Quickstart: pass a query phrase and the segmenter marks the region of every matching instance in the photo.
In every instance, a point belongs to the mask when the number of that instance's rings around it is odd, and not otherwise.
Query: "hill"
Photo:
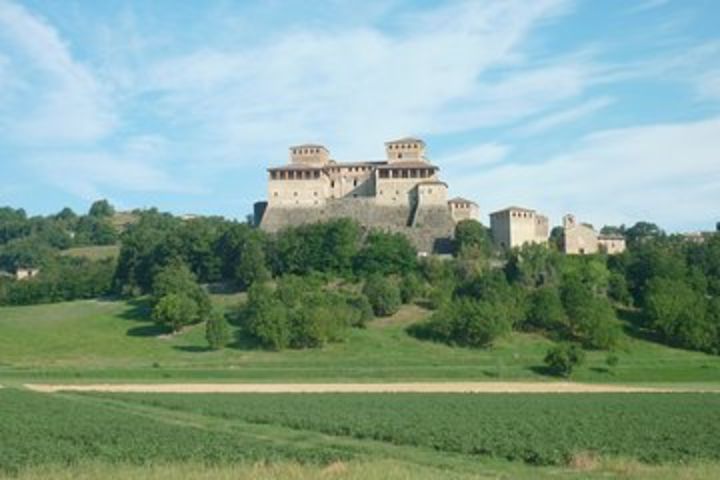
[[[348,340],[321,348],[273,352],[253,349],[235,329],[235,339],[231,347],[221,351],[207,351],[203,325],[192,326],[175,335],[168,335],[148,319],[147,305],[142,301],[89,300],[49,305],[0,308],[0,382],[14,382],[29,378],[80,381],[183,381],[317,381],[502,380],[549,380],[542,369],[542,360],[551,342],[540,335],[514,332],[489,349],[459,348],[416,339],[405,332],[407,326],[426,317],[430,313],[417,305],[407,306],[390,318],[375,320],[365,329],[352,329]],[[609,383],[701,383],[709,387],[720,387],[720,357],[668,347],[625,333],[619,353],[619,364],[611,368],[606,365],[607,352],[589,351],[586,363],[573,374],[574,381]],[[213,295],[214,303],[232,308],[241,301],[243,295]]]

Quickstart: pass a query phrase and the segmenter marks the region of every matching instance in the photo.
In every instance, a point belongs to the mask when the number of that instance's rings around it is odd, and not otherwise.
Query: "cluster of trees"
[[[62,251],[72,247],[115,244],[118,240],[118,233],[110,221],[115,209],[105,200],[94,202],[86,215],[77,215],[70,208],[65,208],[55,215],[28,217],[24,210],[5,207],[0,208],[0,272],[5,272],[0,278],[0,304],[34,304],[95,297],[111,292],[115,268],[114,260],[95,260],[63,256]],[[38,268],[40,273],[35,279],[19,282],[14,281],[9,274],[21,268]]]
[[[0,277],[0,303],[24,304],[94,297],[111,292],[126,295],[152,295],[154,319],[176,331],[189,324],[207,321],[208,337],[216,347],[228,342],[225,318],[212,310],[203,284],[222,282],[250,292],[239,323],[260,344],[273,349],[317,346],[344,338],[350,326],[362,326],[371,316],[393,315],[403,303],[421,301],[434,311],[428,321],[411,329],[414,335],[459,345],[486,346],[511,330],[542,331],[551,338],[588,348],[611,349],[617,345],[621,330],[616,308],[635,309],[645,333],[671,345],[720,353],[720,235],[708,235],[703,242],[691,242],[681,236],[668,235],[655,225],[642,221],[631,227],[603,227],[603,233],[622,233],[628,241],[628,250],[621,255],[563,256],[551,241],[549,247],[533,245],[507,252],[495,250],[488,229],[473,220],[457,224],[453,259],[419,258],[404,235],[362,230],[355,221],[343,219],[291,228],[271,236],[249,225],[214,217],[185,220],[153,209],[135,213],[138,219],[119,236],[110,221],[115,209],[106,201],[95,202],[86,215],[79,216],[68,209],[46,217],[29,217],[21,210],[0,207],[0,270],[12,271],[18,267],[41,267],[41,277],[21,283]],[[113,244],[122,243],[118,260],[96,261],[60,256],[61,250],[72,246]],[[353,287],[337,288],[338,282]]]
[[[243,289],[247,289],[254,283],[289,274],[306,275],[313,272],[344,278],[363,277],[372,273],[399,274],[410,272],[416,268],[416,251],[403,235],[374,232],[364,236],[356,222],[344,219],[287,229],[274,237],[245,224],[209,217],[184,221],[171,215],[149,210],[141,214],[139,221],[129,227],[122,237],[122,244],[115,281],[117,289],[127,294],[142,294],[151,291],[153,277],[158,270],[174,262],[181,262],[187,265],[201,283],[230,282]]]
[[[629,301],[642,311],[642,326],[646,332],[671,345],[714,353],[720,353],[720,234],[710,235],[700,242],[690,242],[680,236],[666,235],[657,228],[648,228],[649,233],[634,240],[626,253],[608,260],[610,268],[618,277],[622,277],[626,285],[626,295]]]
[[[373,316],[372,308],[367,298],[363,295],[337,288],[328,288],[319,277],[287,275],[278,279],[276,288],[272,288],[266,283],[254,283],[248,293],[248,300],[240,313],[240,323],[245,332],[263,347],[276,350],[287,348],[304,348],[319,347],[328,343],[345,340],[349,327],[363,327]]]
[[[608,296],[608,280],[610,273],[602,257],[568,257],[540,245],[529,245],[511,252],[503,269],[487,268],[483,270],[468,268],[458,261],[448,266],[444,275],[433,275],[428,278],[435,293],[431,298],[440,298],[429,303],[437,309],[428,321],[412,330],[416,335],[461,345],[476,346],[488,346],[496,339],[514,329],[540,331],[556,339],[578,342],[587,347],[606,349],[615,346],[620,336],[620,327]]]

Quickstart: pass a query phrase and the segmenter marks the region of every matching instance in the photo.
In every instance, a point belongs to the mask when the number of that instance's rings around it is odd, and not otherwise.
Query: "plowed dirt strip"
[[[604,384],[589,384],[569,382],[457,382],[453,383],[332,383],[304,384],[294,383],[272,384],[224,384],[202,383],[158,384],[24,384],[30,390],[49,393],[64,391],[93,392],[135,393],[611,393],[686,392],[695,391],[691,389],[657,388]]]

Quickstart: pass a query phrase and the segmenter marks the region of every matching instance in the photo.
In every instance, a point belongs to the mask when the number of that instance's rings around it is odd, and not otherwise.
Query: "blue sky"
[[[514,203],[548,213],[555,224],[568,211],[597,226],[651,220],[670,230],[711,229],[720,218],[720,2],[713,0],[553,0],[329,2],[144,1],[0,0],[0,202],[38,213],[53,213],[66,205],[83,212],[94,198],[107,197],[122,209],[152,206],[177,213],[217,214],[239,218],[250,212],[254,201],[265,198],[265,167],[286,162],[288,145],[309,142],[325,143],[337,160],[382,159],[384,141],[408,135],[425,138],[431,160],[439,165],[452,193],[477,200],[484,214]]]

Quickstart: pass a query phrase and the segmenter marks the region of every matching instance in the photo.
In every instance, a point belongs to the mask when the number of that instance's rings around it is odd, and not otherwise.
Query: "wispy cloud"
[[[640,219],[655,221],[670,228],[693,225],[700,229],[717,216],[717,200],[720,196],[720,163],[716,154],[720,149],[720,116],[706,120],[688,123],[652,125],[599,132],[585,137],[577,146],[568,148],[567,153],[531,164],[506,163],[473,176],[463,175],[451,180],[463,195],[478,191],[492,202],[483,206],[487,211],[517,203],[524,204],[549,213],[556,222],[565,212],[574,212],[594,223],[632,223]]]
[[[31,78],[35,88],[22,89],[17,93],[22,96],[23,108],[2,136],[8,141],[32,143],[41,142],[58,142],[95,140],[104,136],[111,130],[116,121],[111,108],[110,99],[87,68],[74,60],[67,47],[55,30],[44,20],[30,13],[20,5],[6,1],[0,1],[0,38],[11,44],[15,57],[12,61],[12,68]]]
[[[613,103],[613,99],[609,97],[603,97],[584,102],[577,106],[553,112],[542,117],[531,121],[524,125],[515,129],[515,132],[524,135],[533,135],[541,133],[561,125],[567,124],[591,115]]]

